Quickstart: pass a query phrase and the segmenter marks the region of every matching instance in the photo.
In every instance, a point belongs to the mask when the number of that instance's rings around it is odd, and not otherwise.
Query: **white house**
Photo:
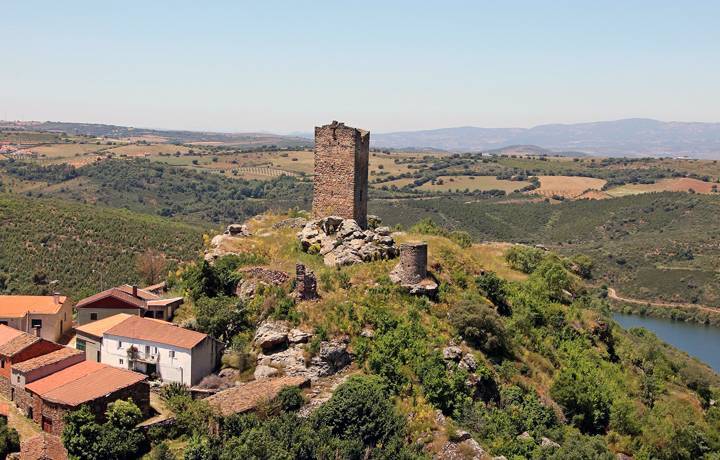
[[[220,342],[205,334],[183,328],[164,321],[136,316],[132,315],[106,330],[102,335],[101,352],[101,363],[141,372],[151,376],[155,376],[166,382],[178,382],[191,386],[196,384],[206,376],[215,370],[218,365],[222,346]]]

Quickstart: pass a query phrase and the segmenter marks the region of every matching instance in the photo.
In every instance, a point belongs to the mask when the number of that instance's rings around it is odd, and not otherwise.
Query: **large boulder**
[[[225,234],[236,237],[249,236],[252,234],[246,224],[230,224],[226,229]]]
[[[281,322],[267,321],[259,325],[254,338],[254,342],[256,346],[264,350],[269,350],[277,348],[283,345],[287,344],[289,329],[287,325]]]

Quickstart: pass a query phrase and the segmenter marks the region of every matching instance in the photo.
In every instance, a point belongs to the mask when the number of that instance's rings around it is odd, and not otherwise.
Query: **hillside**
[[[9,160],[0,161],[0,182],[4,171],[8,188],[34,196],[54,196],[67,200],[108,206],[167,217],[174,217],[186,221],[203,224],[227,224],[240,221],[269,209],[286,210],[295,207],[305,206],[309,199],[310,186],[285,175],[266,181],[236,179],[209,172],[193,170],[143,159],[107,159],[77,168],[66,164],[42,166],[33,163]]]
[[[154,249],[165,255],[168,261],[168,268],[180,261],[194,258],[202,246],[203,228],[123,210],[71,203],[56,199],[32,198],[0,193],[0,293],[39,294],[59,291],[76,300],[106,288],[124,283],[143,282],[136,268],[136,257],[148,249]]]
[[[720,158],[720,123],[665,122],[647,119],[624,119],[624,120],[569,124],[552,124],[536,126],[531,128],[489,128],[469,127],[373,134],[373,146],[383,148],[433,148],[454,151],[481,151],[501,148],[506,146],[531,144],[554,150],[572,150],[612,156],[679,156],[684,155],[700,158]]]
[[[200,261],[182,268],[171,282],[189,295],[186,314],[196,318],[187,322],[222,338],[233,346],[223,362],[237,369],[240,380],[251,372],[256,362],[252,340],[258,326],[283,321],[312,335],[307,344],[297,345],[307,359],[317,356],[322,343],[333,340],[348,344],[353,361],[331,398],[316,400],[328,383],[321,377],[302,398],[285,396],[269,403],[254,414],[220,417],[221,435],[207,431],[207,421],[218,417],[201,401],[173,403],[184,412],[177,428],[154,440],[181,456],[197,458],[428,458],[453,451],[469,456],[544,459],[614,459],[617,453],[664,460],[701,458],[719,450],[718,409],[712,405],[720,379],[710,369],[665,344],[644,330],[624,331],[609,318],[606,302],[566,268],[566,261],[549,252],[522,273],[505,263],[506,245],[460,245],[442,236],[428,234],[426,225],[393,236],[400,242],[422,239],[429,243],[428,266],[441,285],[437,301],[409,295],[387,277],[397,261],[379,261],[342,268],[325,268],[321,256],[299,252],[294,229],[275,226],[285,216],[263,216],[248,221],[254,236],[228,241],[224,249],[233,252],[210,266]],[[290,285],[261,289],[248,299],[225,297],[226,288],[251,275],[241,269],[258,264],[274,270],[291,271],[299,260],[318,275],[320,300],[293,302]],[[296,415],[307,397],[315,402],[301,409],[302,417]]]
[[[564,253],[584,253],[591,256],[596,266],[595,275],[598,280],[618,289],[621,294],[651,300],[694,302],[711,305],[720,305],[720,292],[716,280],[720,257],[719,232],[720,203],[714,196],[666,192],[603,200],[583,200],[554,204],[547,202],[504,202],[500,200],[477,200],[470,202],[450,198],[418,200],[375,201],[371,203],[372,212],[388,216],[389,223],[408,226],[422,218],[429,218],[446,227],[467,231],[475,240],[512,241],[542,244]]]

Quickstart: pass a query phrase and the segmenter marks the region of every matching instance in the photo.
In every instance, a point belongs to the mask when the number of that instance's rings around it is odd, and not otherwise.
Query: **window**
[[[20,376],[21,375],[16,375],[16,383],[18,383],[19,384],[21,379]]]
[[[122,347],[122,341],[118,341],[118,349],[121,349]]]
[[[162,311],[157,311],[155,314],[156,319],[164,319],[164,312]]]
[[[150,347],[151,346],[147,345],[145,347],[145,354],[148,355],[150,354]]]
[[[2,320],[0,320],[0,325],[4,325],[6,326],[8,325],[8,321]]]
[[[153,354],[158,354],[158,349],[157,347],[153,347]]]
[[[67,320],[67,314],[65,311],[63,315],[63,320]]]
[[[96,321],[98,318],[98,314],[96,313],[90,313],[90,320],[92,321]]]
[[[42,320],[40,319],[32,319],[31,322],[31,327],[34,328],[42,328]]]
[[[76,347],[78,350],[85,351],[86,349],[86,343],[85,341],[81,339],[77,339],[76,342]]]
[[[99,351],[96,351],[96,360],[97,362],[101,362],[101,351],[97,350]]]
[[[169,353],[169,357],[171,358],[175,358],[175,352],[174,350],[170,350]]]
[[[121,357],[119,360],[119,364],[122,365],[124,364],[124,361]]]
[[[1,368],[5,368],[5,359],[0,359],[0,366]]]

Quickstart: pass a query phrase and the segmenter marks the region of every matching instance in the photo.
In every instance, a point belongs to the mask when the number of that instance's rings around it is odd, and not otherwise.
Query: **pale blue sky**
[[[499,127],[640,117],[687,121],[720,121],[720,1],[369,1],[136,2],[0,0],[0,118],[100,122],[146,127],[242,131],[310,131],[314,125],[336,119],[377,132],[472,125]]]

